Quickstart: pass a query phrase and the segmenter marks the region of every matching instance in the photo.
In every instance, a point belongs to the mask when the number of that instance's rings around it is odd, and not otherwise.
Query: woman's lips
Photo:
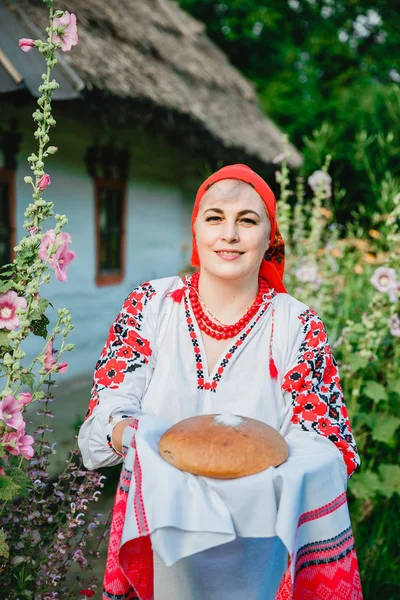
[[[217,251],[216,250],[216,254],[221,258],[224,260],[231,261],[236,260],[240,257],[242,253],[239,252]]]

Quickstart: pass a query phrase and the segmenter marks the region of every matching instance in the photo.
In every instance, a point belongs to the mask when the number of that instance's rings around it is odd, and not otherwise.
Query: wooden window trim
[[[126,239],[125,231],[126,215],[126,197],[127,189],[126,182],[119,180],[111,180],[99,177],[94,179],[95,205],[95,230],[96,252],[96,285],[100,287],[105,286],[115,285],[122,282],[125,276],[125,261]],[[119,273],[109,274],[104,274],[100,273],[100,216],[99,203],[100,199],[99,194],[100,188],[120,189],[122,193],[122,220],[120,245],[121,259],[121,269]]]
[[[11,231],[10,240],[10,262],[14,261],[15,255],[14,248],[16,244],[15,214],[16,203],[15,200],[15,171],[12,169],[0,168],[0,180],[8,182],[9,188],[9,204],[10,226]]]

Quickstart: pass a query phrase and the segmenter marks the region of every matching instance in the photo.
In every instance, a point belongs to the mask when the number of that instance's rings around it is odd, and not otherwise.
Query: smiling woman
[[[326,598],[327,588],[337,600],[359,600],[361,596],[354,545],[346,504],[345,479],[352,474],[359,461],[340,387],[338,372],[323,325],[315,312],[288,294],[282,281],[284,266],[284,244],[276,224],[276,200],[267,183],[245,165],[232,165],[215,173],[200,186],[194,205],[192,219],[193,247],[192,264],[199,268],[192,276],[165,278],[144,283],[129,295],[112,327],[97,365],[87,417],[80,431],[79,442],[86,467],[93,469],[123,462],[120,485],[117,491],[104,586],[104,598],[129,598],[135,591],[141,600],[273,600],[293,597],[286,587],[292,581],[295,597]],[[152,452],[167,427],[192,416],[223,413],[256,419],[277,429],[289,445],[289,459],[282,465],[242,479],[238,487],[215,487],[209,479],[187,474],[179,480],[179,471]],[[288,553],[293,561],[286,575]],[[347,583],[336,592],[344,577]]]
[[[209,295],[205,288],[215,284],[215,279],[230,280],[230,284],[237,286],[242,290],[241,299],[246,305],[256,296],[258,285],[258,273],[263,257],[269,246],[271,230],[268,214],[264,203],[256,190],[243,181],[228,179],[214,183],[202,197],[194,227],[194,231],[202,272],[201,283],[202,295]],[[238,313],[244,307],[227,305],[223,299],[212,294],[213,300]],[[227,323],[234,318],[234,314],[220,315]]]

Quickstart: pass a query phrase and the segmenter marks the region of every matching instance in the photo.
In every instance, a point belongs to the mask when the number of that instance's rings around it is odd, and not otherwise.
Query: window
[[[0,169],[0,266],[10,263],[14,257],[13,248],[15,244],[14,204],[14,171],[10,169]]]
[[[99,286],[119,283],[123,280],[125,263],[125,209],[126,183],[121,181],[98,178],[94,180],[95,186],[95,212],[96,234],[96,259],[97,263],[96,282]]]

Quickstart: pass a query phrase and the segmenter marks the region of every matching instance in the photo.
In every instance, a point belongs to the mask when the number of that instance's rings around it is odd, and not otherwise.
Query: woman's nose
[[[239,233],[238,229],[237,224],[236,222],[230,222],[226,220],[223,228],[221,238],[227,242],[230,243],[234,242],[239,240]]]

